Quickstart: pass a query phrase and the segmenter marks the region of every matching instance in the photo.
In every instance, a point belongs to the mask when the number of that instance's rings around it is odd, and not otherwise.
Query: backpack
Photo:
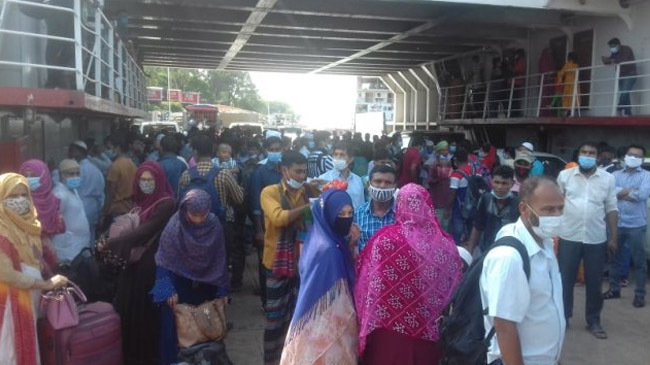
[[[468,184],[464,200],[461,205],[461,217],[466,220],[471,220],[475,217],[480,197],[486,192],[490,191],[489,186],[483,176],[479,175],[474,167],[472,167],[472,172],[471,176],[461,169],[455,170],[463,175],[468,182]]]
[[[190,176],[190,183],[182,189],[180,196],[181,200],[188,191],[195,189],[199,189],[203,190],[209,194],[211,198],[211,212],[215,214],[220,219],[222,223],[225,222],[225,210],[220,199],[219,193],[214,183],[215,179],[221,170],[218,167],[214,166],[203,177],[199,173],[198,168],[196,166],[189,168],[188,172]]]
[[[530,259],[524,245],[517,239],[511,236],[506,236],[496,241],[491,247],[472,263],[455,291],[451,301],[440,323],[440,338],[438,342],[444,355],[441,365],[484,365],[487,361],[487,353],[491,340],[495,334],[494,327],[485,336],[484,315],[488,313],[488,308],[483,308],[481,299],[480,286],[480,278],[483,267],[483,262],[488,252],[495,247],[506,246],[515,248],[521,256],[523,261],[523,268],[527,278],[530,279]]]

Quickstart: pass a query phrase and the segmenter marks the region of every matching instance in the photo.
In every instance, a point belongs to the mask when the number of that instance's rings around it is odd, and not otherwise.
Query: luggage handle
[[[53,290],[41,295],[42,298],[47,299],[61,301],[64,299],[60,292],[64,291],[71,294],[75,294],[82,303],[87,303],[87,297],[79,287],[72,281],[68,279],[67,287],[60,288]]]

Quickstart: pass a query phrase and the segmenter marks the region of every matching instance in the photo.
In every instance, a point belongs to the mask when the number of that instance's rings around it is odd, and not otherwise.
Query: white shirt
[[[52,243],[60,261],[72,261],[80,252],[84,248],[90,246],[90,230],[88,221],[85,214],[82,201],[76,192],[69,189],[61,183],[57,183],[53,190],[54,195],[61,200],[61,204],[60,208],[66,228],[66,232],[52,237]]]
[[[526,248],[529,255],[531,271],[529,280],[527,280],[521,256],[515,248],[504,246],[491,249],[485,258],[480,279],[480,286],[482,305],[488,308],[488,315],[484,317],[484,321],[486,336],[493,327],[494,317],[516,322],[521,345],[523,360],[526,365],[553,365],[558,363],[565,334],[565,321],[562,292],[562,283],[557,261],[554,254],[551,239],[545,240],[541,248],[524,225],[521,218],[515,223],[504,226],[497,235],[497,239],[507,236],[512,236],[520,240]],[[502,357],[495,334],[488,351],[488,364]]]
[[[359,176],[351,172],[350,172],[347,179],[348,187],[346,191],[350,196],[352,200],[354,209],[358,208],[365,203],[365,189],[363,181]],[[318,177],[318,179],[325,180],[330,182],[337,179],[342,180],[346,180],[341,176],[341,172],[335,169],[333,169]]]
[[[615,177],[605,171],[598,169],[588,178],[580,173],[579,167],[561,171],[557,179],[558,184],[565,196],[565,202],[561,238],[565,240],[590,244],[599,244],[607,241],[607,237],[605,217],[607,213],[618,210],[615,189]]]

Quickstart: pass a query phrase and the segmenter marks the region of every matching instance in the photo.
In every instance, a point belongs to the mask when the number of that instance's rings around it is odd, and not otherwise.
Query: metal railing
[[[48,70],[48,80],[54,71],[60,73],[58,78],[74,80],[61,88],[74,89],[133,108],[144,109],[146,101],[146,92],[145,75],[129,51],[126,44],[119,37],[111,22],[93,0],[73,0],[73,8],[19,0],[2,0],[0,11],[0,35],[12,37],[33,38],[41,39],[52,43],[52,47],[58,47],[59,52],[64,53],[74,48],[73,55],[64,61],[64,65],[32,62],[0,59],[0,65],[19,68],[35,68]],[[4,20],[12,10],[19,11],[20,7],[26,8],[48,17],[60,17],[64,22],[67,18],[73,25],[74,32],[68,36],[52,35],[49,29],[39,33],[8,29]],[[34,85],[34,87],[60,87],[59,85]]]
[[[650,59],[611,64],[567,69],[560,81],[558,72],[540,73],[506,79],[494,80],[482,83],[459,84],[440,88],[439,105],[438,111],[440,120],[467,119],[559,117],[594,116],[618,116],[630,107],[632,115],[650,115]],[[621,102],[621,98],[626,92],[629,99],[627,104]],[[629,74],[630,66],[636,66],[636,74]]]

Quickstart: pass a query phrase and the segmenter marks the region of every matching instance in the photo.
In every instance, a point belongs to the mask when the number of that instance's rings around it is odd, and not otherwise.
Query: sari
[[[353,206],[350,196],[342,190],[331,190],[324,193],[322,197],[312,204],[314,223],[306,241],[299,265],[301,283],[296,308],[289,329],[281,359],[281,364],[356,364],[357,360],[356,352],[358,332],[353,298],[354,268],[350,250],[345,237],[333,231],[332,227],[341,209],[346,205]]]
[[[439,354],[435,344],[439,338],[438,321],[461,278],[462,262],[452,237],[441,229],[428,193],[423,187],[410,183],[399,191],[396,204],[396,223],[385,227],[376,233],[357,260],[357,283],[355,289],[355,301],[357,309],[359,326],[359,352],[362,362],[375,365],[398,363],[403,364],[436,364]]]

